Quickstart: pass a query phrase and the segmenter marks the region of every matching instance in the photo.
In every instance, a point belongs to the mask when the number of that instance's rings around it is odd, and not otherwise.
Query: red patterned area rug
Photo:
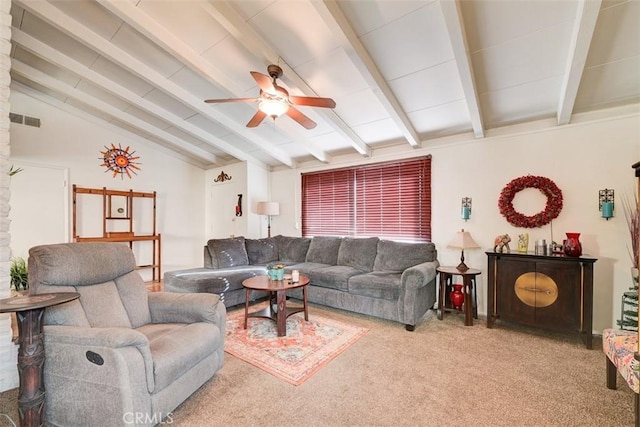
[[[366,333],[368,329],[319,316],[309,312],[309,321],[305,321],[303,313],[294,314],[287,319],[287,336],[277,338],[276,323],[269,319],[249,318],[247,330],[243,329],[244,309],[228,315],[225,342],[226,352],[296,386],[301,384],[337,356],[347,349]],[[251,311],[266,307],[266,303],[250,307]]]

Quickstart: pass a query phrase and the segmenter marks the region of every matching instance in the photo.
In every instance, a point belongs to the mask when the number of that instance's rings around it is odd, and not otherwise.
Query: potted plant
[[[18,293],[28,290],[28,271],[26,261],[21,257],[16,257],[11,259],[10,269],[11,287],[12,290]]]
[[[637,194],[634,194],[633,200],[623,199],[623,208],[630,235],[631,246],[629,249],[629,253],[631,257],[632,265],[632,269],[633,289],[638,289],[638,263],[640,239],[639,235],[640,231],[640,214],[638,210],[638,203]]]
[[[632,281],[632,285],[629,290],[623,293],[621,312],[621,318],[616,322],[621,329],[636,331],[638,330],[638,262],[640,238],[639,236],[640,230],[640,213],[638,209],[637,194],[634,194],[634,200],[624,199],[622,204],[630,235],[631,246],[628,248],[632,263],[631,271]]]

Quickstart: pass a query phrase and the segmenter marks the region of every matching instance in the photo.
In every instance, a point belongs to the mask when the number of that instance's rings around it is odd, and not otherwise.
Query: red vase
[[[580,240],[579,242],[580,233],[566,233],[567,238],[564,242],[564,246],[563,248],[565,255],[569,256],[578,257],[582,255],[582,248]]]
[[[453,291],[451,291],[450,295],[450,299],[452,304],[455,309],[461,309],[462,305],[464,301],[464,295],[462,291],[463,284],[453,284]]]

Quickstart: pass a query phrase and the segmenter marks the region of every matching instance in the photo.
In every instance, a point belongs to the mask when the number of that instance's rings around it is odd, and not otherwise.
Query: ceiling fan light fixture
[[[287,112],[289,108],[289,104],[285,100],[273,99],[262,99],[259,103],[258,108],[267,115],[271,117],[276,118]]]

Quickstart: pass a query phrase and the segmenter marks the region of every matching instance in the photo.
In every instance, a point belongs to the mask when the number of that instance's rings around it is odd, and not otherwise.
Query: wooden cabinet
[[[548,256],[516,253],[506,254],[487,251],[488,261],[488,311],[487,326],[491,328],[497,319],[541,328],[564,331],[578,331],[582,336],[588,349],[592,349],[593,281],[593,265],[597,259],[588,257],[570,257],[562,255]]]
[[[138,192],[131,190],[115,190],[104,188],[84,188],[73,185],[73,237],[75,242],[95,242],[99,241],[128,243],[130,248],[137,254],[137,258],[143,258],[144,262],[139,262],[138,269],[151,269],[151,280],[157,282],[161,280],[161,236],[156,229],[156,192]],[[100,196],[102,199],[92,198],[94,203],[82,203],[80,195],[89,195]],[[86,233],[96,233],[82,236],[78,235],[82,226],[92,230]],[[101,227],[96,226],[97,220],[95,214],[101,212]],[[146,206],[139,206],[136,201],[144,202]],[[137,227],[138,223],[142,223],[144,227]],[[135,215],[138,211],[145,216]]]

